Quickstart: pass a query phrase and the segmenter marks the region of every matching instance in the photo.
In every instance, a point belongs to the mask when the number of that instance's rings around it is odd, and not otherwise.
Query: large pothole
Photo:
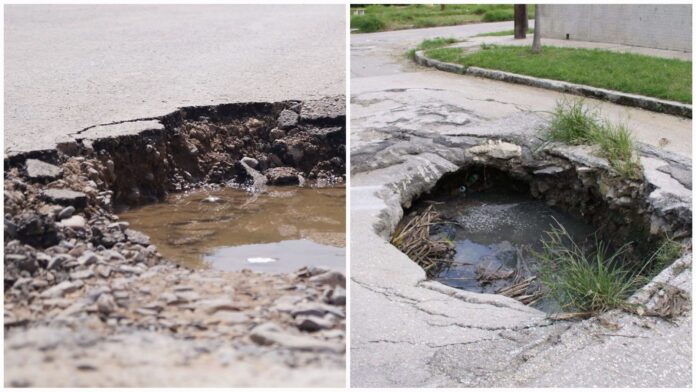
[[[620,260],[608,268],[623,271],[634,280],[633,290],[644,284],[681,255],[680,241],[690,241],[690,216],[661,216],[648,199],[652,186],[642,178],[634,179],[622,177],[589,155],[580,160],[551,152],[534,153],[514,144],[502,142],[490,142],[470,149],[471,159],[458,170],[444,175],[429,191],[413,201],[393,235],[392,242],[424,268],[429,278],[453,287],[473,292],[502,294],[553,314],[568,307],[552,296],[540,277],[546,274],[562,275],[562,270],[544,271],[543,253],[550,248],[550,233],[559,229],[565,233],[563,246],[577,244],[590,259],[603,252],[602,256],[620,251]],[[626,299],[630,292],[624,292],[621,298]]]
[[[298,102],[236,104],[208,107],[185,108],[154,121],[150,119],[140,126],[146,128],[137,133],[114,137],[88,135],[94,128],[79,133],[77,142],[61,144],[57,150],[23,154],[9,159],[5,176],[5,241],[17,240],[23,244],[48,249],[70,240],[83,241],[95,247],[112,248],[119,243],[148,244],[147,237],[133,230],[114,213],[125,208],[163,201],[170,194],[210,186],[230,186],[252,192],[254,200],[282,199],[278,192],[268,191],[267,186],[300,185],[309,188],[331,187],[345,181],[345,120],[338,98],[304,103]],[[19,271],[33,271],[44,266],[40,262],[14,270],[15,265],[6,263],[6,280],[13,284]],[[247,204],[249,210],[260,209],[243,200],[245,193],[239,191],[239,198],[221,204],[236,208],[236,203]],[[303,196],[313,193],[300,189],[293,194]],[[317,211],[304,210],[309,216],[323,212],[320,207]],[[330,211],[340,217],[344,211]]]
[[[39,349],[55,330],[66,327],[78,336],[133,336],[146,331],[174,337],[181,362],[204,354],[218,366],[248,356],[290,368],[311,367],[344,371],[345,290],[343,237],[338,236],[345,216],[345,99],[338,97],[301,102],[246,103],[184,108],[162,117],[96,126],[74,133],[74,141],[59,144],[55,150],[29,152],[5,158],[4,276],[6,338],[21,342],[30,329],[36,337],[31,345],[11,345],[17,367],[27,356],[50,355],[53,349],[71,353],[82,349],[69,337],[47,350]],[[247,262],[272,260],[284,268],[249,270]],[[238,249],[260,243],[275,243],[259,252]],[[109,363],[83,365],[95,372],[111,368]],[[331,251],[325,260],[311,254],[318,248]],[[96,338],[94,350],[106,349],[106,340]],[[61,374],[50,374],[45,379],[61,385]],[[156,367],[167,360],[153,357],[148,363]],[[31,385],[31,380],[12,380],[15,385]],[[202,343],[211,347],[202,354],[198,351]],[[226,271],[204,268],[208,264]]]

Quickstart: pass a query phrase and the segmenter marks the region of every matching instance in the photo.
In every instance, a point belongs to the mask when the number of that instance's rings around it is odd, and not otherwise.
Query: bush
[[[356,28],[362,32],[374,32],[384,30],[386,27],[386,23],[379,17],[372,15],[355,15],[351,17],[351,28]]]
[[[472,9],[472,13],[478,15],[482,15],[489,11],[490,9],[484,5],[478,5]]]
[[[487,11],[483,14],[482,21],[487,22],[506,21],[514,19],[514,11],[510,9],[495,9]]]

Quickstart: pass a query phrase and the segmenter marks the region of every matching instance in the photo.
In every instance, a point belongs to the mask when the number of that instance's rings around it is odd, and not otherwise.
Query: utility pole
[[[535,7],[534,18],[535,24],[533,37],[532,52],[535,53],[541,53],[540,31],[541,32],[540,26],[539,7],[538,3]]]
[[[514,4],[514,39],[522,39],[526,38],[526,34],[528,30],[527,4]]]

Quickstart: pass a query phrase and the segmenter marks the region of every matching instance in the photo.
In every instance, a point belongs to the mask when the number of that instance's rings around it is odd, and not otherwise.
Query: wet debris
[[[543,291],[538,287],[537,276],[531,276],[502,289],[500,289],[495,293],[515,299],[526,305],[532,306],[543,298]]]
[[[391,243],[424,269],[428,276],[434,276],[441,269],[451,262],[454,254],[454,246],[452,242],[444,239],[432,239],[430,232],[431,226],[441,223],[438,213],[430,205],[426,210],[409,218],[406,222],[399,225],[392,236]]]
[[[661,282],[656,284],[656,291],[643,306],[639,305],[632,309],[637,315],[654,316],[669,319],[673,319],[686,313],[691,310],[691,299],[688,293],[684,290],[676,286]]]

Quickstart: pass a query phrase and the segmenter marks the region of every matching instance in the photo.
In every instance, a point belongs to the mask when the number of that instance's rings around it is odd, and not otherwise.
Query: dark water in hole
[[[594,233],[594,229],[587,224],[524,193],[502,193],[489,191],[464,195],[442,196],[423,203],[433,204],[441,219],[452,223],[436,227],[430,233],[435,237],[447,237],[455,243],[454,264],[440,271],[433,279],[449,286],[481,293],[494,293],[500,289],[511,285],[513,277],[501,278],[516,271],[527,277],[536,275],[536,265],[531,250],[538,251],[542,249],[541,243],[544,233],[556,225],[556,221],[563,225],[572,237],[577,241],[582,242]],[[551,299],[542,299],[533,306],[549,312],[558,310],[557,306]],[[483,283],[479,278],[482,274],[486,276],[499,277]]]
[[[165,202],[141,207],[119,214],[120,218],[129,222],[131,228],[146,233],[164,256],[186,266],[194,268],[209,267],[225,270],[240,270],[244,268],[271,273],[292,272],[304,266],[323,266],[338,270],[345,270],[345,188],[269,187],[267,192],[255,194],[232,188],[223,188],[215,191],[201,190],[184,194],[171,195]]]

